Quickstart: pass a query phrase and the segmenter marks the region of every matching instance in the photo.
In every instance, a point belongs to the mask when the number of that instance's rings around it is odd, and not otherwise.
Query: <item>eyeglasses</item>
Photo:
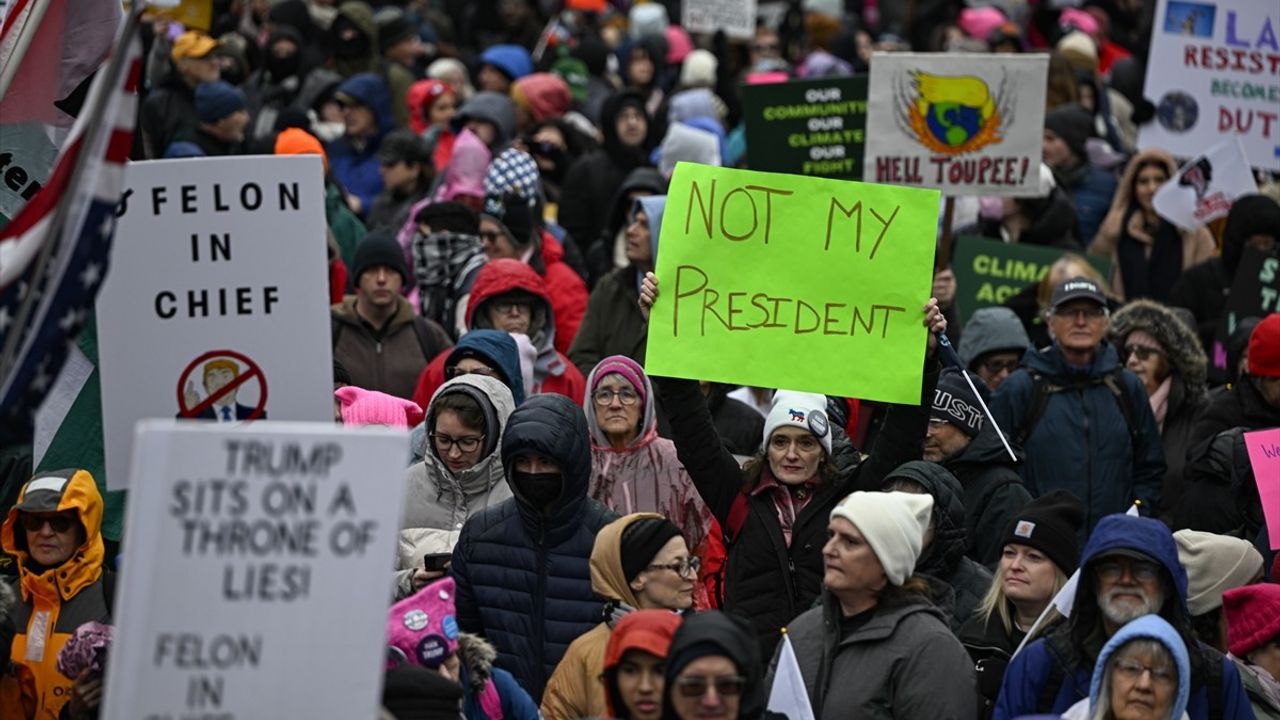
[[[77,521],[72,517],[60,514],[50,515],[35,515],[24,512],[22,522],[26,531],[33,533],[39,532],[48,524],[55,534],[67,533]]]
[[[616,397],[623,406],[632,406],[636,404],[639,399],[638,393],[630,389],[613,390],[609,389],[602,389],[594,392],[592,396],[596,405],[604,407],[610,405],[615,397]]]
[[[486,366],[480,366],[469,369],[462,369],[457,366],[448,366],[445,371],[447,378],[452,379],[461,376],[472,374],[480,375],[493,378],[499,378],[498,371]]]
[[[1164,351],[1158,348],[1134,344],[1130,344],[1123,347],[1123,359],[1127,360],[1132,355],[1136,353],[1139,361],[1146,361],[1152,356],[1164,356]]]
[[[500,314],[508,314],[519,310],[523,312],[531,312],[532,305],[526,301],[500,300],[492,301],[492,307]]]
[[[1105,581],[1110,582],[1120,579],[1127,569],[1134,579],[1143,582],[1149,582],[1159,578],[1159,567],[1156,563],[1145,561],[1104,561],[1096,565],[1096,571],[1099,578]]]
[[[457,446],[461,452],[468,453],[476,451],[479,447],[485,436],[483,435],[458,438],[454,438],[450,436],[438,433],[431,433],[430,437],[433,441],[438,451],[442,453],[447,453],[452,447]]]
[[[1152,680],[1157,683],[1168,686],[1176,684],[1178,679],[1176,669],[1167,666],[1157,667],[1146,666],[1136,661],[1126,658],[1116,658],[1113,666],[1114,672],[1131,681],[1136,681],[1145,672],[1150,672]]]
[[[745,685],[745,678],[741,676],[723,676],[712,678],[701,676],[691,676],[676,679],[675,683],[681,695],[687,698],[698,698],[704,696],[709,686],[714,686],[718,696],[738,696],[743,692]]]
[[[984,362],[983,366],[986,371],[991,374],[997,374],[1002,371],[1013,372],[1018,368],[1019,364],[1018,360],[1001,361],[992,359]]]
[[[690,557],[671,564],[652,564],[647,566],[647,569],[664,569],[676,572],[679,576],[684,577],[696,576],[700,569],[701,565],[701,560],[697,557]]]
[[[1106,308],[1099,306],[1090,306],[1088,307],[1082,307],[1070,308],[1066,307],[1053,309],[1053,316],[1061,318],[1075,320],[1082,318],[1086,320],[1096,320],[1102,318],[1107,312]]]

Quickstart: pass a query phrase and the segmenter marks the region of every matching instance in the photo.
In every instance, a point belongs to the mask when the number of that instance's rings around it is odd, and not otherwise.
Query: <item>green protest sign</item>
[[[951,266],[956,276],[957,299],[962,324],[977,309],[1001,304],[1027,287],[1041,280],[1053,264],[1070,251],[1052,247],[1002,242],[979,236],[966,235],[957,238]],[[1106,258],[1080,254],[1105,278],[1110,278],[1111,264]]]
[[[652,374],[813,392],[907,404],[919,404],[926,335],[921,311],[930,294],[939,200],[937,191],[680,163],[672,177],[662,224],[657,270],[661,290],[650,321],[645,369]]]
[[[753,170],[845,179],[861,179],[867,105],[868,77],[858,76],[748,85],[742,88],[749,165]]]

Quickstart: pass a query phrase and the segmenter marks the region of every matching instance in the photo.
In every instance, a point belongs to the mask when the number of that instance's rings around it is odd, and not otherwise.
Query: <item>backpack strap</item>
[[[1135,419],[1129,396],[1124,391],[1121,378],[1122,368],[1116,368],[1103,376],[1102,382],[1111,392],[1116,401],[1125,420],[1135,455],[1139,444],[1140,436]]]
[[[735,496],[731,504],[723,529],[726,551],[739,535],[749,513],[749,496],[744,492],[739,492]]]
[[[1205,683],[1208,705],[1208,717],[1212,720],[1222,720],[1225,716],[1224,711],[1223,693],[1224,679],[1222,666],[1225,657],[1215,652],[1205,652],[1207,658]]]
[[[1011,439],[1016,446],[1023,447],[1035,428],[1046,409],[1051,395],[1065,388],[1047,381],[1042,374],[1034,370],[1029,370],[1032,380],[1032,393],[1031,404],[1021,424]]]

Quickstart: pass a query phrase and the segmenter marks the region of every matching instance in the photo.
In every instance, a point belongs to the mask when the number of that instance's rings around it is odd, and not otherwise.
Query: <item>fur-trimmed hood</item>
[[[1207,357],[1194,330],[1186,325],[1178,316],[1162,304],[1147,299],[1139,299],[1128,303],[1113,315],[1109,332],[1112,344],[1121,349],[1127,336],[1135,330],[1142,330],[1156,339],[1165,351],[1175,377],[1180,379],[1186,391],[1185,401],[1194,404],[1205,397],[1207,390]]]
[[[497,656],[496,649],[486,640],[480,636],[468,633],[459,633],[457,653],[461,664],[465,669],[470,692],[478,692],[484,689],[492,674],[492,668]]]

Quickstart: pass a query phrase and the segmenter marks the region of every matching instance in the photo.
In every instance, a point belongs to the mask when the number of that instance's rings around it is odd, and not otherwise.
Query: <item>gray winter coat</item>
[[[443,395],[460,392],[467,393],[496,417],[497,432],[485,438],[486,447],[491,449],[477,465],[458,473],[451,472],[429,447],[423,449],[423,460],[407,469],[405,502],[397,551],[396,598],[400,599],[413,593],[411,582],[414,569],[421,566],[425,555],[451,552],[467,519],[474,513],[513,496],[505,478],[499,452],[502,432],[515,406],[510,390],[496,379],[476,374],[468,374],[450,380],[440,387],[432,398],[432,406]]]
[[[975,720],[979,706],[972,661],[937,609],[925,602],[876,609],[870,621],[841,639],[839,601],[824,589],[820,606],[807,611],[793,621],[788,631],[816,720],[832,720],[857,717],[861,720]],[[765,686],[771,688],[777,664],[776,653]]]

